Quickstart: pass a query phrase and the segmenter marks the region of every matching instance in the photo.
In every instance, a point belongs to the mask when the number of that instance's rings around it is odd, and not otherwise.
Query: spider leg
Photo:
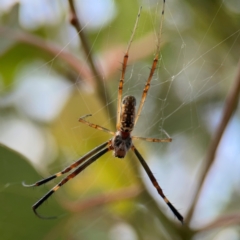
[[[136,115],[135,122],[135,126],[137,122],[142,110],[144,104],[147,96],[148,90],[149,90],[151,81],[158,63],[160,47],[162,31],[162,27],[164,18],[165,4],[165,0],[163,0],[163,4],[161,17],[160,28],[158,36],[157,45],[155,56],[153,61],[149,76],[144,88],[141,99],[140,104]]]
[[[145,140],[143,141],[154,142],[171,142],[172,140],[172,138],[166,138],[162,139],[156,138],[149,138],[134,136],[132,136],[132,139]]]
[[[169,207],[173,213],[178,219],[182,224],[183,222],[183,218],[179,212],[176,209],[170,202],[166,197],[163,192],[156,179],[145,161],[139,152],[135,147],[136,146],[132,146],[132,148],[131,148],[134,152],[141,164],[146,172],[154,187],[155,187],[159,194],[163,199]]]
[[[134,35],[137,27],[140,15],[141,9],[143,7],[140,7],[137,17],[132,34],[129,41],[126,52],[123,58],[122,68],[121,73],[121,77],[119,82],[118,93],[117,111],[117,118],[116,129],[119,130],[120,128],[120,119],[121,109],[122,95],[124,82],[126,69],[128,60],[129,52],[130,47],[133,40]]]
[[[39,218],[46,219],[52,219],[57,217],[45,217],[40,215],[37,211],[38,207],[44,202],[55,192],[62,186],[66,183],[71,179],[78,175],[81,172],[91,164],[101,157],[103,155],[109,151],[113,149],[110,146],[103,149],[94,155],[90,158],[83,164],[80,166],[70,174],[68,176],[61,180],[61,182],[59,183],[54,187],[46,194],[33,205],[32,208],[34,212]]]
[[[172,139],[167,132],[163,129],[161,131],[165,134],[167,138],[160,139],[158,138],[148,138],[144,137],[132,136],[132,139],[142,140],[150,142],[172,142]]]
[[[108,129],[95,124],[89,122],[84,119],[88,117],[93,115],[89,114],[87,115],[85,115],[79,118],[79,122],[83,123],[89,126],[90,127],[95,128],[95,129],[103,131],[108,133],[112,135],[116,134],[112,131],[111,131]]]
[[[98,152],[109,144],[109,141],[98,146],[86,154],[77,161],[70,165],[60,172],[57,173],[41,180],[36,182],[36,183],[29,185],[24,183],[24,182],[22,183],[24,187],[30,187],[39,186],[48,182],[55,178],[59,177],[64,174],[70,171],[78,166],[84,162],[92,156]]]

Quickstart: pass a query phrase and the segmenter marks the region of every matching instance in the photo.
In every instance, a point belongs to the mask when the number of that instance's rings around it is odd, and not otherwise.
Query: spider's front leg
[[[129,41],[126,52],[123,58],[122,68],[121,73],[121,77],[119,83],[118,92],[117,109],[117,118],[116,129],[119,130],[120,130],[120,125],[121,125],[120,121],[122,98],[123,86],[124,84],[125,74],[127,66],[128,59],[130,47],[133,40],[134,35],[136,31],[140,15],[142,7],[140,7],[137,17],[132,34]]]
[[[95,128],[95,129],[103,131],[108,133],[112,135],[116,134],[112,131],[99,125],[94,124],[89,122],[85,120],[86,118],[92,116],[91,114],[86,114],[88,115],[85,115],[79,118],[79,122],[80,122],[89,126],[90,127]]]

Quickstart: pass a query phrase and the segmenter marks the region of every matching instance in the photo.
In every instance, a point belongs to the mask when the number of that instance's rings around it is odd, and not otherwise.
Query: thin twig
[[[33,35],[29,33],[13,30],[10,29],[6,27],[1,26],[0,29],[0,35],[3,35],[4,37],[12,39],[21,42],[26,43],[39,48],[54,56],[54,60],[56,58],[60,58],[66,62],[72,69],[78,73],[82,80],[87,82],[88,84],[93,85],[92,78],[93,80],[93,76],[88,66],[82,61],[76,57],[72,54],[62,49],[62,47],[58,46],[54,43],[52,43],[41,38]]]
[[[88,39],[82,27],[80,20],[77,16],[75,7],[74,2],[73,0],[69,0],[70,10],[70,21],[71,23],[75,28],[77,32],[81,42],[88,62],[95,78],[96,82],[96,87],[97,91],[96,92],[98,96],[100,101],[102,102],[103,106],[108,106],[108,108],[103,108],[109,110],[110,116],[114,116],[116,111],[115,112],[115,108],[108,104],[109,95],[107,90],[104,86],[103,80],[101,76],[103,76],[103,75],[98,67],[97,68],[98,64],[95,64],[92,54]],[[112,117],[110,118],[114,120]]]
[[[206,164],[199,182],[198,185],[197,190],[193,199],[193,201],[188,213],[186,220],[187,224],[191,221],[195,208],[201,193],[207,176],[214,162],[216,151],[217,149],[222,136],[227,126],[227,125],[235,110],[236,109],[239,98],[240,90],[240,60],[239,62],[237,75],[231,89],[230,90],[225,102],[225,106],[223,112],[222,118],[211,143],[208,150],[206,158]]]
[[[70,202],[62,201],[62,205],[67,209],[72,212],[77,213],[88,209],[92,209],[94,207],[104,205],[121,201],[133,198],[139,195],[143,190],[140,186],[132,186],[130,187],[114,191],[110,193],[106,193],[99,195],[95,197],[91,197],[90,199],[83,200],[75,202],[76,203]]]
[[[199,232],[210,230],[212,230],[216,228],[231,226],[235,225],[239,225],[240,221],[240,213],[234,213],[236,214],[232,214],[225,216],[221,217],[217,219],[211,223],[197,230]]]
[[[34,35],[30,33],[22,32],[18,30],[13,30],[7,27],[0,26],[0,36],[2,37],[29,44],[43,50],[47,53],[53,55],[54,59],[58,58],[66,62],[72,70],[79,74],[80,78],[84,81],[93,86],[93,74],[86,63],[69,52],[63,49],[62,46],[57,46],[56,44]],[[106,80],[114,74],[119,70],[119,59],[121,59],[126,48],[126,45],[118,45],[113,48],[107,50],[102,53],[100,57],[101,63],[103,67]],[[150,44],[154,41],[155,36],[152,32],[144,37],[135,41],[132,45],[131,49],[132,55],[129,60],[129,64],[133,63],[139,60],[146,58],[155,48],[154,44]],[[163,41],[162,46],[166,43]],[[139,51],[140,48],[143,51]]]

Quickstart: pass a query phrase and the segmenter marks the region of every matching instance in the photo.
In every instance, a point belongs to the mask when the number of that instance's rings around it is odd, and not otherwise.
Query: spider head
[[[119,133],[118,131],[114,137],[113,136],[112,142],[113,152],[114,156],[120,158],[124,158],[129,149],[131,148],[132,144],[132,140],[129,132],[128,134],[125,133],[124,135],[120,130]]]

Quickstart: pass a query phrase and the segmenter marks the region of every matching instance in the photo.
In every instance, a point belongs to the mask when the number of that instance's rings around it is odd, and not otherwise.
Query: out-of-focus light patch
[[[2,13],[8,13],[15,4],[19,2],[19,0],[1,0],[0,5],[0,16],[1,14]]]
[[[225,229],[219,232],[213,239],[214,240],[239,240],[240,238],[240,236],[237,230],[233,228],[229,228]]]
[[[117,224],[112,227],[109,233],[109,239],[112,240],[137,240],[138,238],[136,233],[134,229],[129,225],[125,223],[122,222]]]
[[[170,14],[170,17],[165,18],[163,23],[168,25],[167,27],[177,31],[182,31],[186,29],[188,29],[192,27],[194,23],[194,17],[191,13],[191,9],[185,4],[182,4],[182,2],[178,0],[173,0],[168,2],[169,5],[170,3],[170,7],[167,7],[168,15],[169,16]]]
[[[226,162],[231,166],[230,159],[232,159],[232,164],[240,162],[238,161],[238,157],[240,154],[240,147],[239,149],[240,135],[236,133],[240,133],[240,122],[238,117],[233,116],[233,117],[230,121],[224,133],[219,145],[217,152],[217,158],[227,157],[228,159]],[[207,113],[201,116],[205,116],[205,122],[209,131],[213,134],[215,133],[216,129],[216,128],[219,124],[222,117],[223,112],[222,105],[218,105],[216,106],[212,106]]]
[[[82,27],[86,27],[93,30],[97,29],[106,25],[115,17],[116,13],[116,9],[115,2],[111,0],[89,0],[87,1],[75,1],[78,16],[81,18],[82,24],[83,22]]]
[[[160,175],[165,174],[164,183],[164,188],[167,194],[173,203],[183,216],[186,214],[192,199],[194,191],[196,187],[196,181],[199,177],[199,168],[202,162],[202,153],[195,144],[197,141],[194,140],[195,136],[188,137],[191,135],[181,134],[177,136],[173,136],[173,142],[167,145],[167,150],[164,155],[165,161],[159,161],[159,156],[155,155],[154,161],[158,166],[155,167],[161,171]]]
[[[216,132],[217,126],[219,125],[221,118],[222,114],[222,110],[223,104],[212,104],[207,107],[209,108],[204,108],[203,111],[204,112],[200,115],[202,116],[208,130],[212,135]]]
[[[226,1],[223,1],[223,4],[232,12],[238,14],[240,13],[240,1],[238,0],[230,0]]]
[[[143,6],[143,8],[154,8],[152,7],[157,8],[158,4],[159,6],[159,1],[157,0],[141,0],[140,3],[141,1],[141,6]],[[162,5],[162,2],[161,3]]]
[[[198,100],[199,101],[206,98],[205,91],[206,93],[206,89],[208,89],[207,94],[211,94],[214,95],[216,90],[215,88],[208,88],[211,84],[211,70],[206,64],[205,65],[201,59],[194,64],[191,65],[191,67],[187,67],[183,69],[178,73],[177,72],[176,76],[172,76],[172,81],[174,81],[173,87],[176,95],[182,102],[187,103],[191,103]],[[185,52],[186,55],[187,53],[192,55],[193,53],[194,52],[189,49],[188,48]],[[200,66],[204,66],[204,74],[201,70]],[[195,74],[198,73],[197,75]]]
[[[41,169],[44,164],[43,164],[42,160],[47,160],[52,159],[56,153],[56,149],[54,152],[54,142],[50,135],[49,137],[46,132],[44,132],[31,123],[31,122],[13,118],[9,117],[2,117],[0,123],[0,142],[13,149],[25,156],[30,160],[33,164]],[[50,155],[46,156],[46,148],[51,145],[51,151]]]
[[[23,67],[17,75],[20,80],[16,80],[15,91],[11,96],[13,104],[16,105],[19,110],[27,115],[32,118],[39,121],[47,122],[51,121],[58,116],[64,106],[66,102],[69,98],[73,88],[64,78],[57,74],[52,70],[42,67],[40,71],[37,67],[42,64],[34,64],[29,67]]]
[[[61,46],[64,46],[63,50],[68,50],[73,53],[78,53],[79,49],[81,49],[81,43],[79,40],[79,36],[74,27],[67,22],[63,22],[61,25],[61,28],[58,30],[57,35],[54,35],[54,38],[56,42],[60,42]]]
[[[53,26],[60,22],[63,13],[62,12],[62,1],[56,0],[50,0],[52,1],[46,0],[23,0],[19,1],[21,2],[19,10],[19,21],[21,26],[26,29],[30,30],[34,30],[46,25],[47,26],[51,25]]]
[[[208,175],[200,198],[195,211],[193,224],[199,227],[199,225],[205,225],[215,219],[221,212],[221,210],[228,202],[232,192],[235,191],[236,186],[239,186],[240,178],[239,174],[240,164],[239,160],[240,152],[239,144],[240,140],[240,123],[237,117],[233,117],[224,133],[217,150],[214,163]],[[220,106],[217,108],[212,107],[206,115],[206,123],[209,129],[209,131],[216,130],[216,126],[218,125],[221,118],[222,109]]]

